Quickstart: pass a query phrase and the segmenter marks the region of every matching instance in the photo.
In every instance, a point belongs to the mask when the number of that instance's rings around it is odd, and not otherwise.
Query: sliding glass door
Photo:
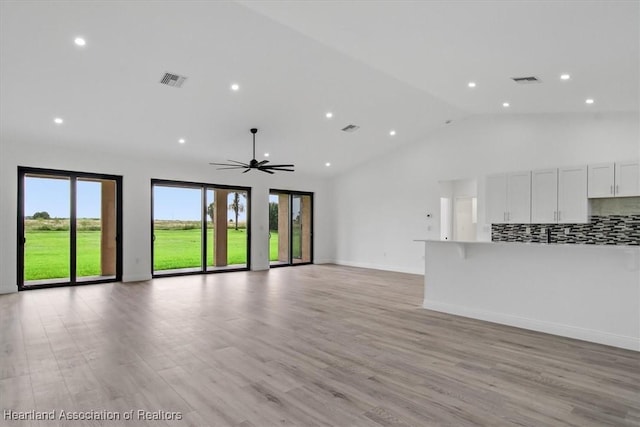
[[[176,272],[200,271],[202,267],[201,256],[202,238],[202,226],[201,189],[197,187],[162,185],[155,185],[153,189],[153,213],[154,217],[153,226],[153,266],[154,272],[169,270]]]
[[[281,190],[271,190],[269,198],[269,243],[270,265],[274,267],[285,265],[304,264],[312,263],[312,230],[313,194]]]
[[[249,267],[249,188],[231,187],[200,183],[190,183],[160,180],[152,180],[152,243],[153,275],[157,276],[245,269]]]
[[[121,246],[118,238],[121,228],[121,177],[83,173],[29,168],[19,168],[19,207],[18,224],[19,240],[18,281],[19,289],[85,283],[92,283],[121,280]]]

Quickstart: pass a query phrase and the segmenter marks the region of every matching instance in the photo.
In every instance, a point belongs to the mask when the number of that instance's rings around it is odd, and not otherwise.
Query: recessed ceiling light
[[[469,88],[474,88],[476,87],[476,83],[474,82],[469,82],[468,85]]]
[[[269,157],[269,153],[267,152],[265,153],[264,154],[265,157]]]
[[[330,162],[326,162],[325,165],[326,167],[330,167],[331,165],[331,163]]]
[[[239,85],[235,83],[233,84],[232,84],[230,88],[234,91],[238,91],[239,89]]]
[[[390,136],[394,136],[396,135],[396,131],[395,130],[391,130],[389,133]]]
[[[85,46],[86,44],[86,40],[84,38],[80,37],[76,37],[74,40],[74,43],[78,46]]]
[[[505,106],[505,108],[510,106],[509,102],[505,102],[501,105],[503,105],[504,108]]]
[[[559,77],[563,80],[568,80],[570,79],[570,75],[568,74],[563,74]]]
[[[187,141],[183,138],[182,138],[177,141],[181,144],[183,144]]]
[[[54,123],[58,124],[59,125],[64,123],[62,122],[64,122],[62,118],[54,118]]]
[[[588,98],[590,99],[586,99],[585,102],[587,104],[592,104],[594,103],[594,99]]]
[[[332,112],[328,112],[325,114],[326,118],[331,119],[333,117],[333,113]]]

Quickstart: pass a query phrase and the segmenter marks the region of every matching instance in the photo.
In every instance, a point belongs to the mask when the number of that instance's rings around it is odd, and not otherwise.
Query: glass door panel
[[[216,245],[216,229],[215,225],[216,215],[215,207],[216,193],[215,189],[207,188],[206,191],[206,240],[207,244],[206,253],[206,266],[207,270],[213,269],[216,265],[215,261],[216,253],[215,249]]]
[[[302,258],[302,209],[301,196],[296,195],[292,195],[292,208],[291,213],[292,235],[291,239],[292,245],[292,262],[301,262]]]
[[[24,252],[23,259],[24,273],[23,282],[25,286],[44,284],[70,282],[70,178],[62,177],[29,174],[24,176]]]
[[[78,281],[83,281],[110,278],[116,277],[117,225],[116,180],[106,180],[79,178],[76,184],[76,275]]]
[[[296,203],[296,199],[298,199],[299,211],[297,215],[297,220],[299,224],[295,227],[300,230],[298,236],[294,233],[295,240],[294,247],[299,244],[299,250],[297,250],[297,255],[293,259],[293,263],[308,263],[312,261],[311,252],[311,238],[312,226],[311,228],[312,197],[308,195],[294,195],[293,200],[294,206]]]
[[[289,248],[290,244],[289,237],[289,230],[290,226],[289,221],[290,217],[289,212],[289,195],[275,192],[269,194],[269,257],[271,265],[285,265],[290,263],[289,256]]]
[[[227,212],[228,220],[226,249],[227,257],[227,265],[236,267],[240,265],[246,265],[247,259],[247,192],[243,191],[230,190],[227,196]]]
[[[202,230],[203,226],[202,215],[202,188],[196,188],[153,185],[153,264],[154,272],[170,271],[174,273],[179,272],[200,271],[202,267]]]

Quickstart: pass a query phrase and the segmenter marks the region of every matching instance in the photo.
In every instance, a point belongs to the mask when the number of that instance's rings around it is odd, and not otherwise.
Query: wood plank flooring
[[[135,426],[433,426],[503,425],[536,426],[640,426],[640,353],[428,311],[421,308],[423,276],[327,265],[311,265],[260,272],[245,272],[157,279],[134,284],[109,284],[32,291],[0,296],[0,425]],[[183,419],[176,421],[10,421],[2,419],[3,411],[54,411],[180,411]]]

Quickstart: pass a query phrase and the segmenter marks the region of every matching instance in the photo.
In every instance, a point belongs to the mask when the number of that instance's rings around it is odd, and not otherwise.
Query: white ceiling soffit
[[[513,111],[526,113],[585,112],[584,101],[587,97],[597,99],[590,111],[637,111],[639,104],[640,69],[640,2],[608,0],[522,1],[312,1],[288,2],[264,1],[239,1],[244,5],[415,87],[419,88],[471,113],[494,113],[502,110],[502,102],[509,102]],[[510,77],[535,76],[542,80],[542,84],[523,87],[515,84]],[[560,81],[559,75],[567,72],[573,77],[568,81]],[[466,86],[471,80],[478,85],[472,91]]]

